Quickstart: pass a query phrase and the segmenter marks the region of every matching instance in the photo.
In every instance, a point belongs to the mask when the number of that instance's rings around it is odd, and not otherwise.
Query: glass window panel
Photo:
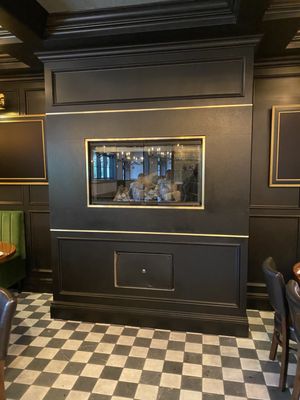
[[[107,204],[122,205],[164,206],[168,205],[195,206],[202,206],[203,168],[203,138],[179,138],[181,139],[142,140],[112,141],[88,141],[89,181],[89,198],[92,205],[103,205]]]

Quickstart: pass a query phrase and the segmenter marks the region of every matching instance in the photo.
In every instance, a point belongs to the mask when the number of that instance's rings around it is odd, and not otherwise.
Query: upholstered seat
[[[298,346],[297,357],[297,364],[296,375],[294,381],[294,386],[292,394],[292,400],[298,400],[300,396],[300,290],[299,285],[295,280],[290,280],[287,285],[287,297],[292,323],[294,327]]]
[[[16,311],[17,301],[16,297],[11,294],[7,289],[0,288],[0,399],[3,400],[5,399],[4,374],[5,361],[7,353],[12,322],[13,317]]]
[[[8,288],[16,283],[20,282],[24,279],[26,274],[25,259],[26,259],[25,244],[24,216],[22,211],[0,211],[0,241],[12,243],[16,246],[16,252],[10,259],[0,264],[0,287]]]

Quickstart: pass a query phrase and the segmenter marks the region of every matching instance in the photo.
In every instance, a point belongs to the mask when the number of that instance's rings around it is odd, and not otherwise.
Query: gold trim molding
[[[51,228],[50,231],[53,232],[58,232],[81,233],[92,233],[115,234],[123,234],[146,235],[153,235],[176,236],[200,237],[210,237],[231,238],[237,238],[248,239],[249,235],[224,234],[193,233],[185,232],[167,232],[145,231],[137,231],[115,230],[89,230],[71,229],[67,229]]]
[[[272,122],[271,129],[270,162],[269,185],[271,187],[300,187],[300,178],[278,178],[279,164],[280,136],[280,128],[281,114],[294,113],[300,113],[300,104],[293,104],[291,105],[276,105],[272,106]],[[288,183],[290,182],[297,182],[295,183]]]
[[[249,107],[253,107],[252,103],[247,104],[232,104],[210,105],[196,106],[192,106],[164,107],[146,108],[130,109],[116,109],[98,110],[76,111],[52,112],[46,113],[46,116],[63,115],[89,114],[96,114],[115,113],[138,112],[166,111],[187,110],[199,109],[222,108],[226,108]]]
[[[43,164],[43,170],[44,176],[36,178],[31,177],[25,178],[14,177],[6,178],[0,178],[0,185],[48,185],[47,178],[46,156],[45,143],[45,138],[44,119],[45,115],[41,114],[30,114],[25,115],[17,115],[13,116],[9,115],[3,115],[0,119],[0,123],[11,123],[34,122],[40,122],[42,128],[41,132],[42,140]]]

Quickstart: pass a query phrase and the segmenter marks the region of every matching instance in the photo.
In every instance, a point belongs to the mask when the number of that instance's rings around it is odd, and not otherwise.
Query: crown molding
[[[298,0],[273,0],[270,5],[268,9],[266,10],[264,18],[264,21],[268,21],[281,19],[298,18],[300,17],[300,1]]]
[[[224,48],[245,46],[256,47],[261,38],[261,35],[251,35],[249,36],[239,36],[224,38],[220,38],[205,40],[197,40],[148,44],[124,46],[102,47],[84,49],[60,50],[46,51],[35,53],[36,56],[43,62],[75,60],[107,56],[126,55],[147,53],[164,52],[164,53],[188,50]]]
[[[58,13],[49,15],[47,26],[47,35],[48,39],[53,39],[73,37],[87,37],[114,35],[118,34],[143,32],[164,31],[179,29],[232,24],[236,23],[240,0],[187,0],[183,1],[175,0],[171,0],[166,2],[130,6],[101,10],[84,12],[68,13]]]
[[[256,61],[254,65],[254,78],[288,77],[295,76],[300,76],[300,56],[298,55],[296,56],[292,56],[276,57],[265,59],[261,59]]]
[[[19,70],[19,73],[12,73],[9,75],[0,75],[0,82],[5,82],[28,81],[44,81],[44,74],[39,73],[37,74],[33,74],[29,72],[28,71],[21,74]]]

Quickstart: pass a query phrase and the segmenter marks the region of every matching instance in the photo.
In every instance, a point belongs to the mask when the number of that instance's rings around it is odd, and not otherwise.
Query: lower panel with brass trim
[[[242,238],[164,237],[138,235],[134,236],[106,234],[86,234],[63,232],[64,236],[56,236],[60,233],[53,232],[54,266],[54,300],[51,310],[54,318],[60,318],[150,326],[181,330],[192,330],[215,333],[246,335],[247,331],[245,304],[246,278],[247,240]],[[147,279],[143,273],[144,268],[149,275]]]

